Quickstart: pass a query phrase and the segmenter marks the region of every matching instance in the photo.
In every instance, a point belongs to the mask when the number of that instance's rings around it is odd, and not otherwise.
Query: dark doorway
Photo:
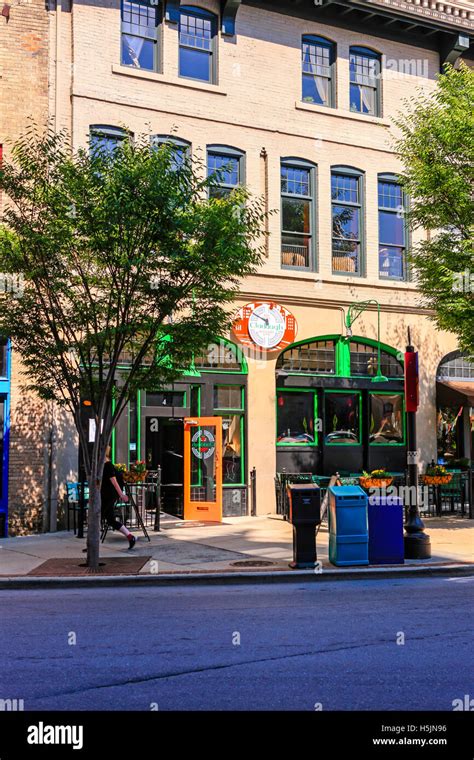
[[[183,431],[183,423],[182,419],[165,418],[156,416],[146,416],[145,437],[147,470],[156,470],[159,464],[161,466],[162,500],[162,508],[165,512],[183,518],[183,491],[184,487],[183,476],[183,460],[184,456]]]

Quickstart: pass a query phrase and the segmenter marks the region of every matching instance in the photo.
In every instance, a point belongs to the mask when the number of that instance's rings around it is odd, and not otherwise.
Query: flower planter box
[[[425,475],[421,477],[423,484],[435,486],[440,485],[446,485],[450,483],[452,479],[452,474],[445,475],[437,475],[439,476]]]
[[[366,489],[375,488],[388,488],[393,482],[393,477],[382,478],[364,477],[360,477],[359,482],[362,487]]]

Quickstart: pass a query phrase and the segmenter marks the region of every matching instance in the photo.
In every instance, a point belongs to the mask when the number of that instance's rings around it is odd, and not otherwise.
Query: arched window
[[[247,365],[244,357],[240,349],[233,343],[225,339],[217,339],[209,344],[205,351],[194,358],[195,368],[201,371],[216,372],[226,372],[247,374]]]
[[[209,186],[209,193],[210,197],[222,197],[226,196],[234,189],[245,181],[245,156],[244,152],[229,146],[219,145],[207,145],[207,173],[209,178],[212,178],[212,185]]]
[[[350,50],[350,110],[368,115],[381,116],[381,58],[379,53],[365,47],[353,46]]]
[[[326,340],[320,340],[294,345],[283,352],[279,357],[277,361],[276,368],[284,372],[294,372],[322,374],[335,374],[335,342],[333,338]]]
[[[112,156],[117,147],[126,139],[130,139],[132,135],[124,129],[119,127],[108,125],[90,125],[89,149],[91,153],[98,151],[107,156]]]
[[[370,343],[364,343],[357,341],[350,341],[350,356],[351,376],[374,376],[377,374],[378,352],[376,342]],[[382,375],[392,378],[402,378],[404,375],[404,369],[402,363],[392,354],[385,350],[381,350],[381,371]]]
[[[217,82],[216,51],[216,40],[217,20],[215,14],[193,6],[181,6],[179,18],[179,76],[186,78],[212,83]]]
[[[455,351],[446,355],[441,361],[438,367],[437,374],[437,378],[441,380],[463,380],[474,381],[474,356],[470,361],[465,354],[459,351]]]
[[[154,147],[158,147],[161,145],[170,145],[173,150],[173,168],[177,168],[181,166],[185,160],[190,158],[191,154],[191,144],[189,141],[181,139],[171,135],[155,135],[151,137],[151,145]]]
[[[332,107],[335,107],[335,44],[324,38],[312,35],[305,35],[302,39],[302,101]]]
[[[406,255],[408,231],[406,221],[407,198],[396,175],[390,174],[378,174],[379,241],[379,277],[385,279],[405,280],[407,275],[406,268]]]
[[[281,162],[281,262],[283,268],[316,270],[316,166],[310,162],[297,158],[283,158]]]
[[[350,166],[333,166],[331,172],[332,229],[332,273],[339,273],[361,275],[364,269],[364,175],[362,171]]]

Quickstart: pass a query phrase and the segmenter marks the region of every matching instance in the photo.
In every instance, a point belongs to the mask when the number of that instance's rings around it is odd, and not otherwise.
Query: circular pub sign
[[[264,350],[273,350],[283,348],[295,341],[297,330],[296,318],[285,307],[273,302],[255,302],[246,305],[239,310],[237,317],[233,324],[233,332],[236,338],[243,344],[253,347],[255,345]]]
[[[215,448],[215,438],[212,432],[208,430],[198,429],[192,438],[192,453],[199,459],[207,459],[213,455]]]

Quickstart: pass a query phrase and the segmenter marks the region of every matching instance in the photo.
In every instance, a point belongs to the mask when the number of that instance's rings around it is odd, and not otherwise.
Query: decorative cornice
[[[430,21],[437,25],[440,24],[474,32],[474,11],[453,2],[444,2],[440,0],[351,0],[351,4],[374,9],[379,9],[414,18],[422,16],[425,21]],[[333,0],[328,0],[329,5]]]

